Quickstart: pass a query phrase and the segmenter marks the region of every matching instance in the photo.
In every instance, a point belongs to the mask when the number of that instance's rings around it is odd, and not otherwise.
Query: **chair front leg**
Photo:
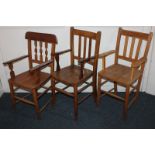
[[[125,100],[123,110],[123,116],[124,120],[126,120],[128,116],[128,110],[129,96],[130,86],[127,86],[126,89]]]
[[[36,116],[37,114],[37,119],[41,119],[41,117],[39,107],[38,100],[37,91],[38,90],[34,89],[32,91],[33,99],[35,108]]]
[[[78,90],[76,84],[74,87],[74,119],[77,120],[78,116]]]
[[[14,89],[12,81],[9,81],[10,92],[13,105],[12,107],[15,109],[16,107],[16,101]]]

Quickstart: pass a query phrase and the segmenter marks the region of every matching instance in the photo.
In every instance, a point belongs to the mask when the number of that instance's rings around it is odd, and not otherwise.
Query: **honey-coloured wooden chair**
[[[138,32],[125,30],[121,28],[119,28],[117,39],[116,47],[115,50],[105,52],[99,55],[99,58],[103,59],[102,60],[102,69],[98,74],[98,95],[97,99],[98,103],[99,103],[101,95],[109,95],[113,97],[123,101],[124,102],[123,109],[123,118],[127,120],[127,116],[128,110],[132,103],[137,99],[139,92],[141,84],[143,74],[145,65],[147,60],[147,56],[149,51],[151,40],[153,35],[152,31],[150,34]],[[125,98],[118,96],[117,91],[117,85],[123,86],[126,89]],[[106,59],[109,55],[113,55],[111,54],[115,54],[114,64],[113,64],[108,67],[106,65]],[[114,85],[114,87],[108,91],[102,90],[101,91],[101,86],[102,86],[108,82],[112,82]],[[134,96],[129,102],[129,96],[131,92],[134,92]],[[121,62],[122,60],[128,62],[129,64],[128,66],[125,62]]]
[[[51,90],[51,85],[48,87],[44,85],[49,81],[51,82],[51,73],[47,73],[43,71],[42,70],[47,67],[50,67],[50,72],[54,72],[54,65],[53,61],[54,61],[53,53],[55,53],[55,47],[57,43],[57,39],[55,35],[53,34],[48,34],[33,32],[26,32],[25,37],[27,39],[28,43],[28,54],[24,56],[22,56],[6,62],[4,62],[4,65],[8,65],[8,66],[10,70],[10,76],[11,78],[7,81],[9,81],[10,91],[14,109],[15,107],[17,102],[21,101],[21,102],[34,106],[37,117],[39,119],[41,118],[40,114],[45,108],[49,102],[45,103],[42,107],[40,107],[38,102],[41,97],[46,93]],[[28,58],[29,66],[29,70],[18,75],[15,75],[15,73],[13,69],[13,65],[19,61],[24,60],[22,59]],[[22,97],[17,96],[16,92],[19,88],[20,89],[28,91],[30,96],[32,93],[32,100],[25,98],[29,95]],[[37,93],[40,88],[44,89],[43,93]]]
[[[74,98],[74,116],[75,120],[77,119],[78,111],[78,105],[90,96],[91,94],[86,95],[86,96],[79,99],[78,95],[86,89],[91,86],[93,87],[93,94],[96,101],[97,91],[96,81],[97,77],[97,72],[98,58],[100,43],[101,32],[94,33],[94,32],[87,31],[76,29],[73,27],[71,27],[70,32],[70,49],[59,52],[56,53],[55,56],[57,64],[57,69],[53,74],[52,72],[52,76],[54,80],[52,85],[53,101],[55,101],[55,91],[57,91]],[[58,57],[65,55],[64,54],[69,52],[70,54],[70,65],[66,67],[62,68],[60,68],[59,60],[63,60]],[[62,83],[66,86],[64,88],[60,88],[55,84]],[[71,93],[65,89],[69,88],[69,87],[73,88],[73,93]],[[87,68],[85,64],[88,64],[92,66],[92,70]],[[91,82],[87,81],[91,79]],[[82,85],[85,84],[85,86]],[[81,86],[81,88],[78,87]]]

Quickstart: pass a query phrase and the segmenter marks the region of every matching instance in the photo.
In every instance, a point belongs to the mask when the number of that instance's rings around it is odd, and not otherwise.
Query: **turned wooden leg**
[[[11,81],[9,81],[10,92],[12,101],[12,104],[13,102],[12,106],[15,110],[16,107],[16,102],[14,89],[13,85]]]
[[[98,76],[98,85],[97,98],[97,104],[99,104],[101,95],[101,80],[102,80],[100,76]]]
[[[74,86],[74,119],[77,120],[78,116],[78,93],[77,86]]]
[[[52,105],[54,105],[56,101],[55,87],[55,80],[53,78],[51,81],[51,87],[52,101]]]
[[[128,115],[128,109],[129,97],[129,93],[130,87],[128,85],[126,88],[125,100],[123,110],[123,114],[124,120],[126,120]]]
[[[117,95],[117,84],[118,83],[114,82],[114,94]]]
[[[37,119],[41,119],[41,117],[39,107],[38,100],[37,91],[38,90],[34,89],[33,88],[32,93],[35,106],[35,110],[37,117]]]

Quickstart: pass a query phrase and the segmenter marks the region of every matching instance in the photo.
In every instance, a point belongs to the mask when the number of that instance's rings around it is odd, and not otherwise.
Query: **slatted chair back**
[[[52,59],[54,62],[54,58],[53,56],[55,53],[55,47],[57,43],[57,39],[55,35],[51,34],[46,34],[34,32],[27,32],[25,36],[28,42],[28,46],[29,62],[29,67],[30,69],[33,68],[33,64],[35,63],[38,64],[42,64],[43,62],[47,62],[47,61]],[[52,63],[51,67],[54,72],[54,63]]]
[[[123,30],[122,28],[119,28],[118,37],[117,36],[116,50],[117,54],[116,52],[115,63],[117,64],[119,59],[126,60],[124,61],[132,62],[140,59],[141,58],[147,58],[148,52],[150,45],[153,34],[152,32],[148,34],[140,32],[136,32],[127,30]],[[121,47],[122,44],[122,49]],[[125,43],[122,43],[123,42]]]
[[[72,26],[71,28],[70,34],[70,38],[71,56],[71,64],[74,64],[76,59],[77,61],[78,59],[78,63],[81,59],[90,59],[90,61],[88,61],[89,64],[93,66],[93,68],[94,72],[97,68],[97,66],[99,51],[100,42],[101,32],[93,33],[95,32],[90,32],[73,28]],[[91,58],[91,57],[94,57],[93,62]]]

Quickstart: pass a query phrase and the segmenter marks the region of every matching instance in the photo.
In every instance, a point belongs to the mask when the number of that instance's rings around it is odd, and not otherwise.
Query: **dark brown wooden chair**
[[[147,60],[147,57],[153,33],[148,34],[139,32],[130,31],[124,30],[120,27],[119,30],[117,38],[116,49],[108,52],[105,52],[98,57],[102,59],[103,68],[98,74],[98,102],[99,102],[101,95],[109,95],[113,97],[121,100],[124,101],[123,112],[124,119],[128,118],[127,117],[128,109],[133,102],[137,99],[139,92],[143,73],[145,64]],[[118,96],[117,91],[117,84],[126,88],[126,93],[125,98]],[[106,57],[113,54],[115,54],[115,59],[114,64],[109,66],[108,68],[106,65]],[[110,89],[109,91],[101,90],[101,86],[102,86],[108,82],[112,82],[114,84],[114,88]],[[132,98],[129,103],[129,95],[131,92],[135,92],[135,94],[133,98]],[[130,63],[128,67],[125,63],[121,62],[122,60]],[[103,82],[101,81],[104,80]]]
[[[13,103],[13,107],[15,107],[16,103],[20,101],[31,105],[35,107],[35,111],[39,120],[40,116],[40,112],[42,112],[45,108],[49,102],[43,105],[41,109],[39,106],[38,101],[40,97],[41,97],[50,90],[51,90],[51,83],[50,86],[46,88],[45,84],[49,81],[51,82],[51,74],[47,73],[43,71],[42,70],[47,67],[50,67],[50,71],[53,72],[54,70],[54,66],[53,62],[54,58],[51,53],[55,53],[55,46],[57,43],[57,39],[55,35],[51,34],[47,34],[32,32],[27,32],[25,36],[25,37],[28,41],[28,55],[22,56],[18,58],[5,62],[4,61],[4,65],[8,65],[10,70],[10,74],[11,78],[7,81],[9,81],[10,90]],[[13,64],[24,59],[28,57],[29,66],[29,70],[25,72],[18,75],[15,75],[15,74],[13,70]],[[23,97],[20,97],[15,94],[15,91],[19,89],[22,89],[27,91],[31,93],[28,95],[32,94],[33,100],[26,99],[27,95]],[[43,93],[37,93],[40,88],[44,89]],[[35,64],[39,64],[40,65],[35,66],[33,65]],[[48,53],[48,50],[50,50],[50,53]]]
[[[83,97],[79,100],[78,98],[78,94],[79,94],[84,90],[90,86],[94,87],[93,88],[93,92],[95,99],[97,95],[96,79],[97,77],[97,72],[98,58],[100,42],[101,32],[97,32],[97,33],[81,30],[75,29],[71,26],[70,33],[70,49],[59,52],[55,54],[55,56],[57,64],[57,69],[53,74],[52,72],[52,76],[54,80],[52,85],[53,99],[54,102],[55,98],[55,90],[69,96],[74,98],[74,113],[75,119],[77,119],[78,111],[78,105],[91,95],[90,94]],[[64,54],[69,52],[70,54],[70,60],[71,62],[69,66],[62,68],[60,68],[59,61],[59,57]],[[62,83],[66,86],[62,89],[61,88],[56,86],[57,83]],[[68,91],[65,90],[70,87],[74,88],[73,89],[73,94]],[[90,64],[92,66],[92,70],[88,69],[87,70],[86,64]],[[91,78],[92,78],[91,82],[87,81]],[[83,86],[80,89],[79,86]],[[76,40],[77,42],[79,44],[76,44]],[[85,86],[82,85],[85,84]],[[82,48],[83,45],[83,50]]]

